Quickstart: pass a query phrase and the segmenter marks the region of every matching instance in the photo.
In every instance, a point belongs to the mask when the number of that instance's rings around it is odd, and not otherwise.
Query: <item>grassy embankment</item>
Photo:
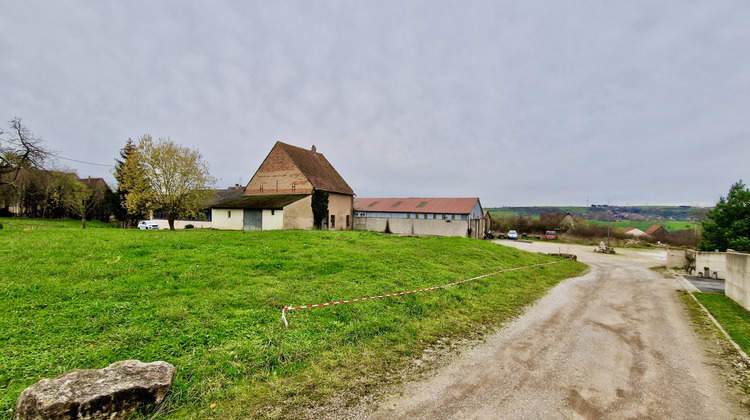
[[[750,313],[735,302],[726,296],[721,294],[699,293],[693,294],[713,316],[738,345],[747,353],[750,354]]]
[[[719,365],[729,374],[725,376],[728,382],[737,389],[745,406],[750,408],[750,366],[729,343],[701,308],[690,296],[689,292],[681,292],[681,296],[690,314],[697,331],[701,332],[704,336],[711,339],[715,346],[709,346],[711,352],[717,355]],[[750,354],[750,313],[729,298],[721,294],[693,293],[695,297],[711,314],[746,354]]]
[[[367,232],[226,232],[206,230],[152,231],[80,228],[77,221],[66,223],[3,219],[4,229],[0,230],[0,405],[0,418],[11,418],[15,400],[23,389],[44,377],[54,377],[70,369],[100,368],[120,359],[165,360],[177,367],[177,377],[161,413],[170,418],[296,417],[304,407],[325,403],[330,396],[343,395],[344,401],[353,401],[381,384],[398,380],[398,373],[427,348],[442,339],[458,339],[486,327],[498,327],[562,279],[577,275],[585,266],[573,261],[497,275],[445,290],[287,313],[290,326],[286,330],[280,318],[283,305],[302,305],[369,296],[440,285],[503,269],[556,260],[549,256],[531,254],[485,242],[458,238],[409,238],[384,236]]]

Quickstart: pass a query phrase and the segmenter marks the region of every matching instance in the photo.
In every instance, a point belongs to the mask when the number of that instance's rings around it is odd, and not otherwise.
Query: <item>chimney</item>
[[[314,154],[312,155],[317,155],[316,153],[316,149],[315,145],[312,145],[311,152]]]

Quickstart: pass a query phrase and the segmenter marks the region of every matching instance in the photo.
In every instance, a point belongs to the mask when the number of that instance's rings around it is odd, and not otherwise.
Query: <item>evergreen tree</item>
[[[145,218],[147,205],[135,206],[131,209],[126,206],[126,198],[129,192],[129,185],[142,184],[143,174],[138,165],[137,147],[131,139],[128,139],[125,146],[120,152],[120,156],[122,160],[116,159],[115,170],[114,176],[118,183],[112,205],[114,214],[117,220],[123,222],[126,228],[132,226],[133,221]]]
[[[750,252],[750,192],[741,180],[731,186],[727,197],[721,197],[715,207],[706,214],[707,219],[702,224],[704,232],[699,246],[703,250],[711,251],[715,250],[724,251],[731,249],[741,252]]]

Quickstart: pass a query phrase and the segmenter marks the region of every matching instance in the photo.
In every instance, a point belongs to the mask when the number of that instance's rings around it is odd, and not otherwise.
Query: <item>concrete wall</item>
[[[727,269],[726,253],[718,252],[705,252],[699,251],[695,253],[695,269],[692,274],[698,276],[702,274],[705,277],[726,279]],[[708,272],[704,269],[708,266]]]
[[[392,218],[379,218],[355,217],[354,228],[358,230],[365,230],[379,232],[386,232],[386,222],[390,232],[397,235],[418,236],[454,236],[467,237],[467,233],[469,225],[469,220],[450,220],[450,221],[435,219],[414,219]]]
[[[683,249],[675,249],[669,248],[667,251],[667,261],[666,265],[670,268],[677,267],[683,268],[687,261],[685,256],[687,251]]]
[[[726,256],[726,263],[727,271],[725,285],[725,295],[727,296],[748,310],[750,310],[750,254],[745,254],[729,252],[725,254]]]
[[[221,230],[243,230],[244,224],[244,211],[241,209],[224,209],[212,208],[212,227]]]

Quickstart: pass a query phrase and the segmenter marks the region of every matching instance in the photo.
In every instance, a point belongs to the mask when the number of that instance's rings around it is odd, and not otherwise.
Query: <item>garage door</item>
[[[252,210],[244,209],[244,230],[262,230],[262,210]]]

